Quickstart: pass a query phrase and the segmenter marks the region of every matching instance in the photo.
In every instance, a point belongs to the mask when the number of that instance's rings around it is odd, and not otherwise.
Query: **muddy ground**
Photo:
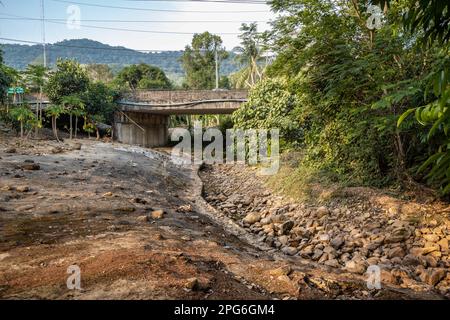
[[[165,153],[84,139],[62,142],[43,140],[30,140],[24,141],[0,132],[0,298],[5,299],[413,299],[442,299],[441,295],[433,291],[419,292],[395,286],[385,286],[380,290],[367,290],[365,276],[345,273],[296,256],[288,256],[256,242],[250,233],[209,205],[201,196],[202,186],[196,167],[176,165]],[[71,264],[80,266],[82,291],[67,289],[68,268]]]

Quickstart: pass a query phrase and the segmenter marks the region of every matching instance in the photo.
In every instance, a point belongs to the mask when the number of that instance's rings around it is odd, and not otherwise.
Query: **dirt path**
[[[135,148],[83,140],[61,145],[47,141],[23,142],[2,136],[0,143],[0,299],[31,298],[60,299],[300,299],[323,298],[440,298],[434,294],[424,294],[393,287],[371,292],[366,289],[364,277],[344,275],[296,257],[289,257],[255,245],[253,236],[220,214],[200,197],[201,185],[195,168],[178,166],[162,153]],[[80,266],[82,290],[67,290],[67,268],[72,265]]]

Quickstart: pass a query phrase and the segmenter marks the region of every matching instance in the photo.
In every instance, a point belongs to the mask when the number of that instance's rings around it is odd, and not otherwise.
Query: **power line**
[[[199,32],[186,32],[168,31],[152,30],[132,29],[112,27],[100,26],[89,25],[83,24],[79,24],[80,27],[97,29],[108,30],[128,32],[142,33],[161,34],[166,34],[189,35],[193,35]],[[235,32],[220,32],[214,34],[223,35],[238,35],[241,33]],[[41,19],[21,16],[9,14],[3,14],[5,15],[12,16],[17,18],[43,20]],[[49,23],[64,25],[67,25],[67,22],[62,22],[51,20],[44,20]]]
[[[195,20],[125,20],[103,19],[83,19],[80,21],[89,22],[116,23],[250,23],[254,22],[261,23],[268,23],[268,20],[256,20],[258,21],[250,20],[199,20],[193,21]],[[11,18],[4,17],[0,17],[0,20],[14,20],[37,21],[43,21],[39,18],[23,17],[9,17]],[[45,18],[44,21],[51,22],[51,21],[60,22],[66,22],[68,19],[54,18]],[[7,14],[0,13],[0,15],[5,15]]]
[[[134,2],[184,2],[188,2],[209,3],[218,3],[223,4],[221,3],[230,4],[251,4],[266,5],[268,1],[260,0],[127,0],[125,1]]]
[[[128,10],[141,11],[164,12],[190,13],[218,13],[222,14],[227,13],[267,13],[267,10],[251,10],[243,11],[245,10],[231,11],[208,11],[186,10],[177,10],[163,9],[159,9],[139,8],[135,7],[115,6],[98,4],[78,2],[77,1],[55,0],[50,1],[62,3],[76,4],[86,6],[117,9]]]

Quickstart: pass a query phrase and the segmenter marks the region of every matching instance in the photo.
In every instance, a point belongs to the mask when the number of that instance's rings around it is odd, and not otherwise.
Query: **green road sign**
[[[12,94],[16,93],[18,94],[22,94],[24,93],[24,89],[21,87],[13,87],[8,89],[8,94]]]

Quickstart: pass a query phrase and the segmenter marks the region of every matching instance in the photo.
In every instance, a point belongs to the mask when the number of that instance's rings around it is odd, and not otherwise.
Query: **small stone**
[[[333,239],[332,239],[330,243],[330,244],[333,248],[337,250],[344,244],[344,240],[343,237],[337,237]]]
[[[437,267],[438,262],[436,258],[432,256],[428,255],[422,257],[423,261],[425,261],[427,266],[432,268]]]
[[[59,146],[58,146],[56,147],[55,147],[51,149],[51,153],[56,154],[62,153],[63,152],[63,148]]]
[[[397,247],[390,249],[387,253],[388,258],[392,259],[393,258],[397,257],[402,258],[406,255],[405,254],[404,250],[400,247]]]
[[[407,254],[403,259],[403,264],[407,266],[417,266],[421,264],[420,259],[416,256],[411,254]]]
[[[411,236],[411,232],[406,228],[397,228],[385,238],[384,242],[388,244],[391,243],[395,243],[400,242],[406,240]]]
[[[104,197],[112,197],[113,195],[113,193],[111,192],[106,192],[108,193],[104,193],[103,196]]]
[[[15,209],[15,211],[20,212],[27,211],[32,209],[36,206],[29,204],[31,205],[26,205],[20,206]]]
[[[324,216],[328,215],[330,211],[329,210],[327,207],[323,206],[321,207],[319,207],[316,211],[316,215],[319,219],[323,217]]]
[[[280,232],[280,234],[283,235],[288,234],[293,227],[294,226],[294,222],[291,220],[289,220],[285,222],[281,225]]]
[[[426,234],[424,235],[423,236],[423,237],[426,241],[431,242],[438,242],[440,239],[440,237],[434,234]]]
[[[338,268],[340,267],[340,265],[338,261],[336,260],[338,259],[329,259],[331,260],[327,260],[324,264],[331,267]]]
[[[35,163],[27,163],[25,164],[24,164],[20,167],[24,170],[28,170],[33,171],[40,170],[40,165]]]
[[[449,252],[449,240],[445,238],[442,239],[437,243],[440,247],[441,251],[447,253],[445,252]]]
[[[323,251],[319,249],[318,249],[314,250],[314,251],[313,255],[311,259],[313,260],[317,260],[321,258],[320,257],[323,255]]]
[[[363,274],[366,270],[366,269],[363,262],[361,261],[349,260],[351,261],[346,262],[345,266],[345,270],[346,270],[352,273]]]
[[[4,152],[9,154],[16,153],[16,149],[12,147],[8,148],[7,147],[4,151]]]
[[[179,207],[178,207],[176,211],[182,213],[189,213],[193,211],[193,209],[191,205],[189,204],[185,205],[183,205]]]
[[[284,247],[282,250],[282,252],[286,254],[291,256],[295,255],[298,251],[296,248],[292,247]]]
[[[193,291],[199,290],[200,286],[198,278],[191,278],[187,280],[185,284],[185,288],[186,288]]]
[[[19,186],[15,188],[17,192],[29,192],[30,190],[31,189],[27,186]]]
[[[278,237],[278,241],[283,245],[287,245],[289,241],[289,237],[285,235],[280,236]]]
[[[156,211],[152,211],[151,216],[151,218],[155,220],[162,219],[164,215],[164,211],[162,210],[154,210]]]
[[[81,150],[82,144],[80,143],[75,143],[71,144],[70,148],[72,149],[70,150]]]
[[[253,224],[260,221],[261,219],[261,215],[258,213],[254,212],[249,214],[243,219],[243,222],[249,224]]]
[[[287,265],[269,271],[269,274],[276,277],[283,276],[288,276],[292,271],[291,267]]]
[[[149,221],[149,217],[145,215],[143,216],[136,217],[138,218],[136,220],[139,222],[147,222]]]

